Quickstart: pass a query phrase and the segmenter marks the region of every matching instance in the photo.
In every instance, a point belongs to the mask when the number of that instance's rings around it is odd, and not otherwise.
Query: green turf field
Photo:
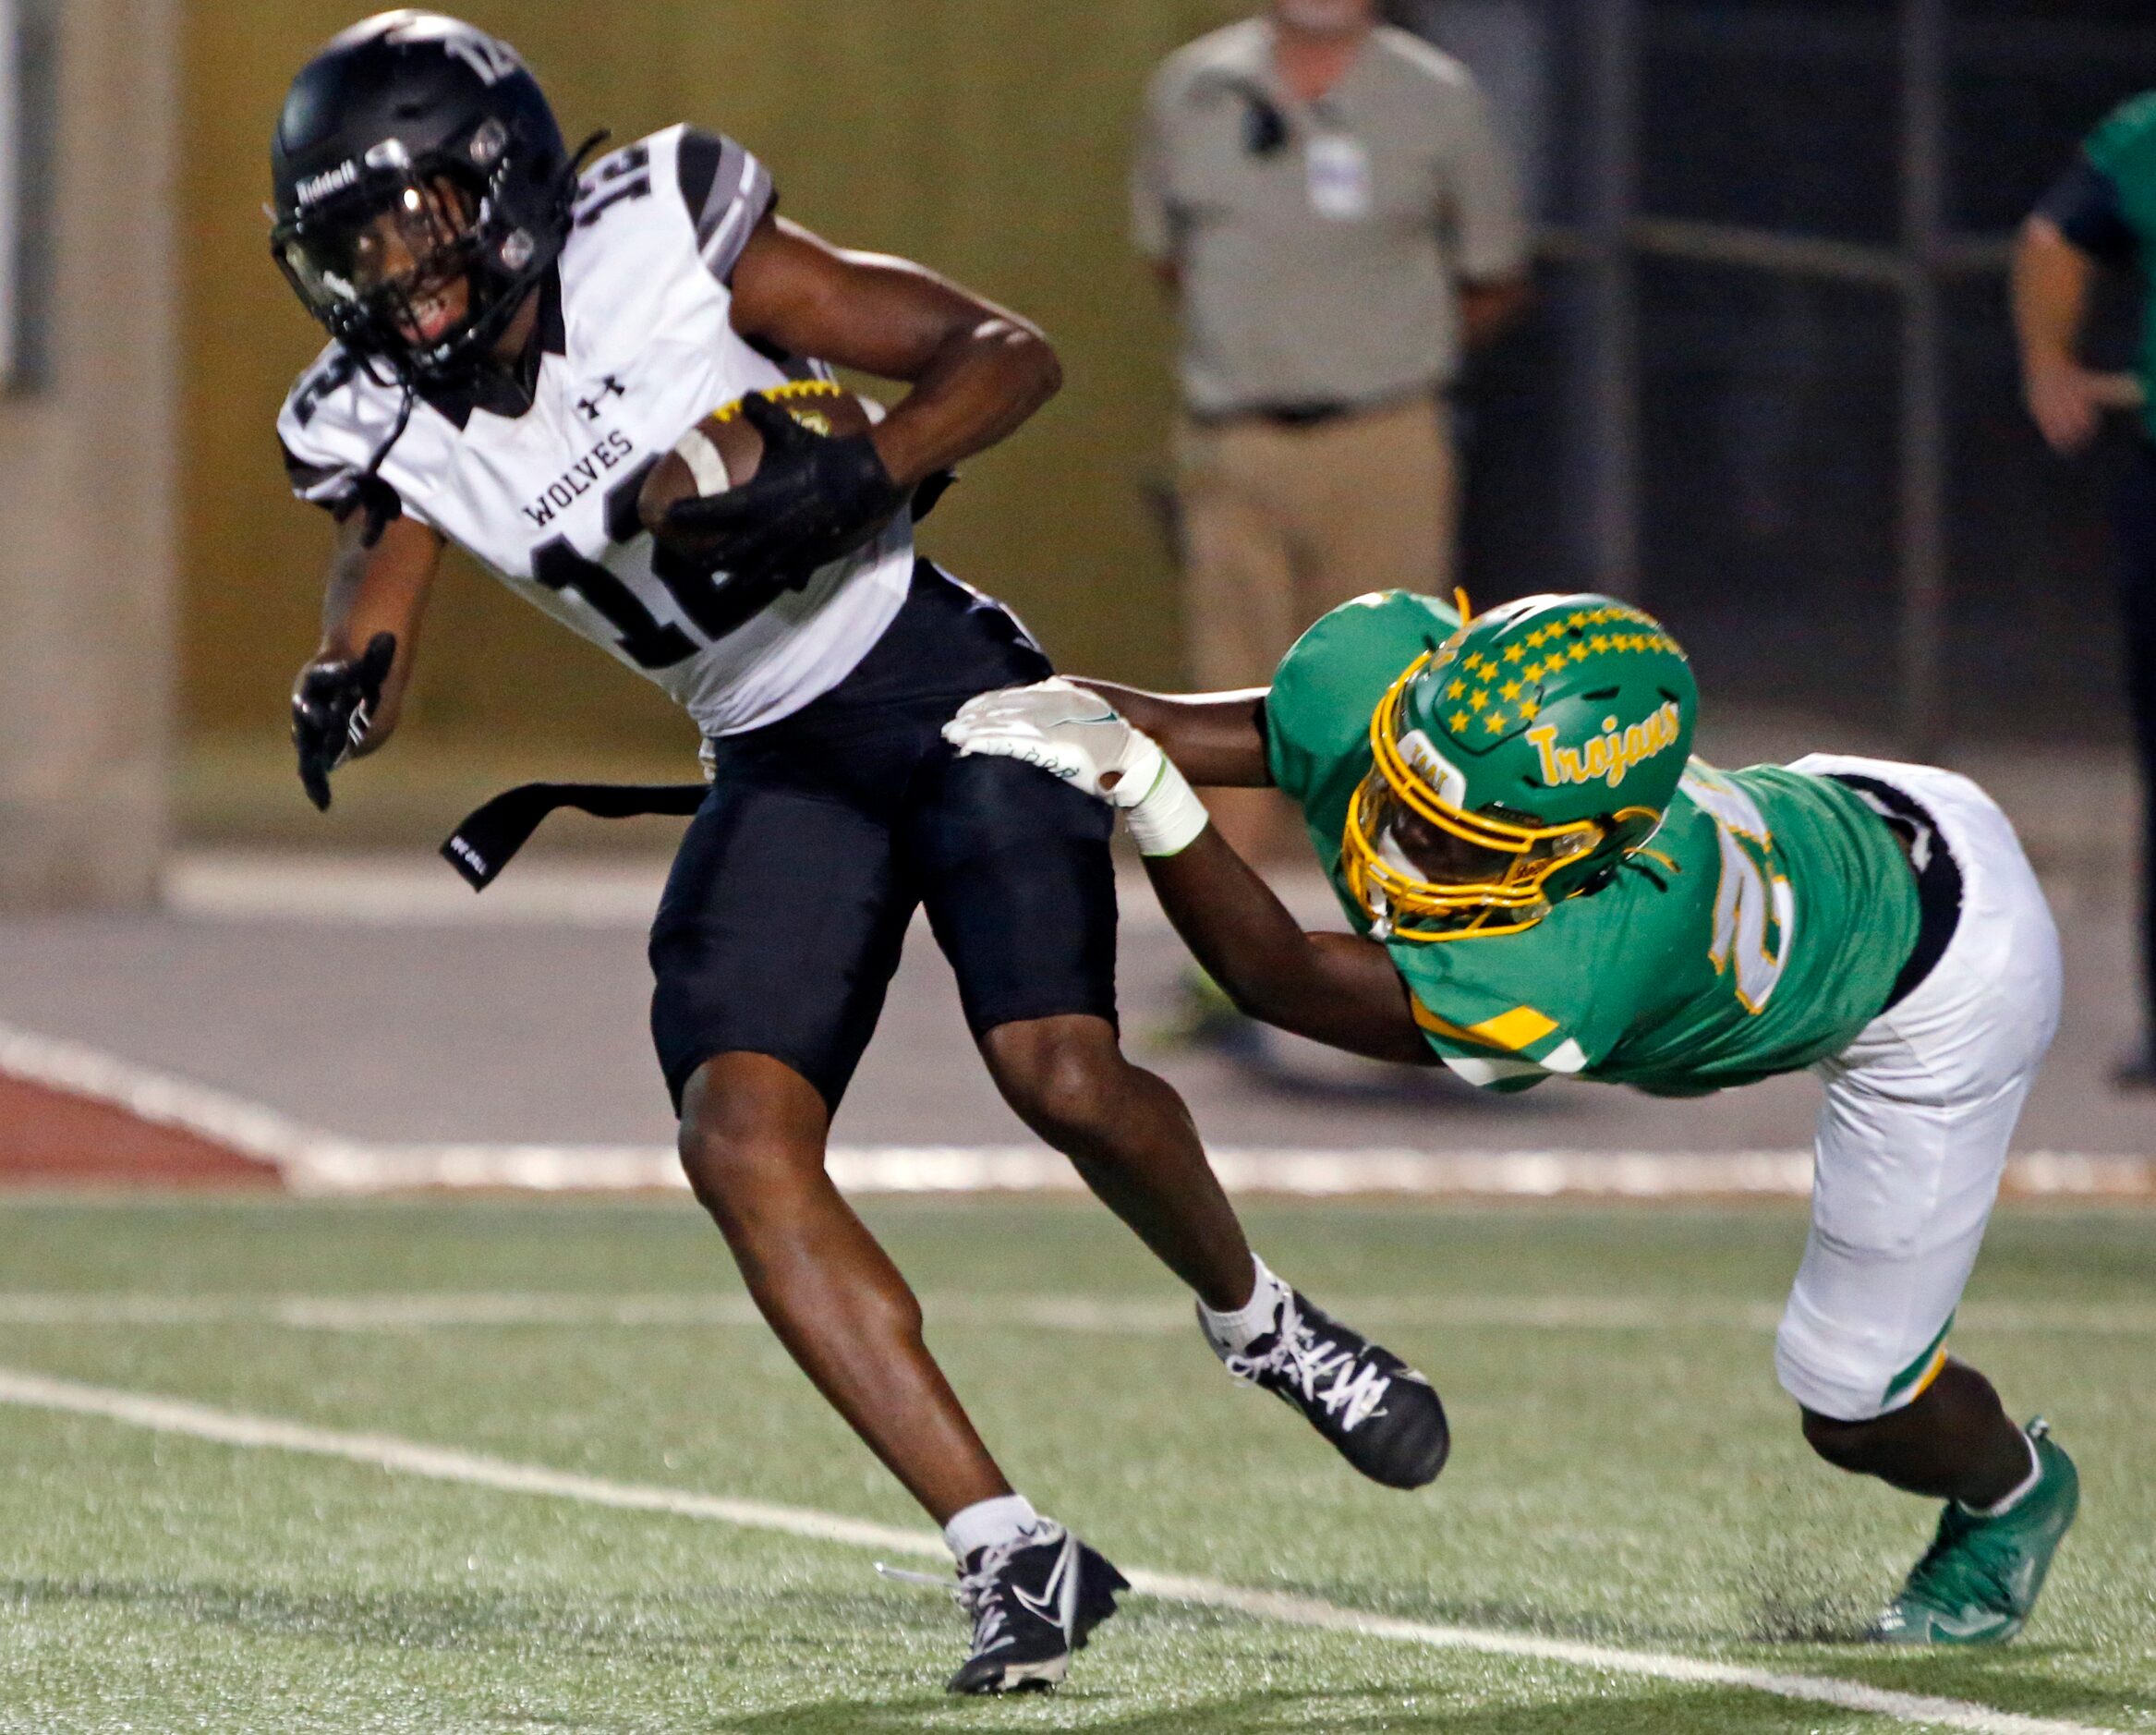
[[[1902,1656],[1847,1643],[1930,1534],[1924,1506],[1830,1473],[1805,1453],[1770,1370],[1771,1321],[1801,1243],[1802,1217],[1784,1208],[1417,1207],[1395,1204],[1253,1208],[1254,1236],[1278,1269],[1422,1362],[1449,1401],[1457,1450],[1435,1489],[1407,1497],[1361,1484],[1282,1406],[1229,1385],[1187,1322],[1178,1292],[1108,1217],[1082,1202],[872,1204],[867,1213],[929,1301],[934,1342],[1017,1483],[1122,1563],[1320,1599],[1357,1611],[1851,1681],[2107,1729],[2156,1729],[2156,1212],[2009,1208],[1996,1223],[1956,1340],[2023,1413],[2043,1409],[2083,1469],[2085,1512],[2024,1639],[2000,1651]],[[874,1576],[867,1549],[150,1430],[115,1420],[0,1403],[0,1731],[786,1731],[1065,1729],[1138,1733],[1432,1729],[1454,1735],[1891,1729],[1916,1723],[1723,1684],[1305,1627],[1225,1609],[1133,1597],[1052,1699],[984,1703],[943,1697],[964,1632],[948,1599]],[[0,1368],[659,1488],[764,1500],[913,1528],[920,1520],[744,1310],[721,1244],[690,1205],[231,1203],[0,1204]]]

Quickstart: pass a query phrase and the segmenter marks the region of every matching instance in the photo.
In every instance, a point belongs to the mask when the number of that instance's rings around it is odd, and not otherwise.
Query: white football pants
[[[1814,1066],[1827,1091],[1817,1125],[1811,1234],[1776,1338],[1779,1383],[1807,1410],[1841,1421],[1869,1420],[1912,1401],[1944,1365],[1944,1340],[1980,1246],[2019,1111],[2058,1022],[2062,969],[2057,932],[2037,880],[2005,814],[1972,781],[1941,769],[1817,754],[1796,762],[1796,771],[1863,775],[1904,791],[1929,813],[1962,875],[1962,907],[1952,940],[1926,978],[1903,1001],[1871,1022],[1844,1051]]]

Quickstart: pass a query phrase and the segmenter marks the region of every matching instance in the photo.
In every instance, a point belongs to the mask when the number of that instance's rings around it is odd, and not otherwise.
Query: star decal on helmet
[[[1530,723],[1540,709],[1540,687],[1524,668],[1508,673],[1498,662],[1490,685],[1466,686],[1456,695],[1448,683],[1443,698],[1465,700],[1432,719],[1468,752],[1480,754],[1490,750],[1498,740],[1509,737]],[[1505,675],[1501,685],[1495,683],[1497,674]]]

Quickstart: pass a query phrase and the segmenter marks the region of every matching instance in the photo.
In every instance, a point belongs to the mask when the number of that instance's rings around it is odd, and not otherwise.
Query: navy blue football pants
[[[653,1039],[676,1108],[696,1068],[721,1052],[765,1053],[804,1075],[835,1111],[878,1021],[913,913],[922,907],[954,972],[968,1025],[976,1037],[1002,1024],[1080,1013],[1115,1021],[1115,898],[1108,807],[1034,768],[999,758],[957,758],[939,731],[967,697],[1048,677],[1051,666],[1006,609],[922,562],[904,607],[866,658],[837,687],[779,723],[715,741],[716,780],[683,840],[650,938]]]

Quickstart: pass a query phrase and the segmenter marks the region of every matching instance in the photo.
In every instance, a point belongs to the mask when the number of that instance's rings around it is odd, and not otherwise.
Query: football
[[[710,413],[681,438],[647,478],[638,496],[638,513],[645,528],[656,530],[669,509],[685,498],[721,493],[752,480],[763,456],[764,439],[743,414],[738,398]],[[881,416],[881,409],[831,381],[811,380],[784,383],[758,394],[780,405],[797,423],[824,437],[850,437],[866,432]]]

